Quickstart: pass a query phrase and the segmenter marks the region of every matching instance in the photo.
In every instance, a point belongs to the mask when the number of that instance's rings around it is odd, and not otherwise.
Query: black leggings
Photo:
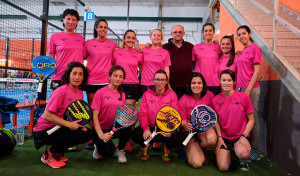
[[[61,128],[50,135],[47,134],[47,131],[53,128],[49,128],[41,131],[35,132],[34,133],[34,144],[37,150],[41,147],[45,145],[52,145],[50,149],[51,153],[55,153],[64,154],[65,151],[70,147],[87,142],[92,138],[92,134],[90,129],[88,127],[86,132],[81,129],[78,129],[74,131],[66,127],[61,127]]]
[[[105,143],[104,141],[99,138],[95,130],[93,128],[93,139],[95,144],[96,144],[98,151],[102,156],[107,157],[112,157],[115,151],[115,146],[111,139]],[[119,140],[118,149],[120,150],[124,149],[124,148],[126,144],[129,140],[131,136],[132,132],[131,127],[130,127],[123,129],[114,133],[113,135],[113,139],[119,138]],[[102,129],[103,133],[106,133],[112,131],[109,129]]]
[[[176,131],[174,131],[170,138],[165,137],[159,134],[157,136],[156,135],[152,141],[151,139],[151,143],[156,142],[165,142],[168,149],[181,146],[181,138],[178,132]],[[145,138],[144,140],[143,133],[144,133],[143,129],[139,126],[140,127],[135,128],[134,132],[133,130],[132,140],[136,143],[142,146],[142,147],[146,146],[144,144]],[[154,131],[154,127],[150,127],[150,131],[152,132]]]

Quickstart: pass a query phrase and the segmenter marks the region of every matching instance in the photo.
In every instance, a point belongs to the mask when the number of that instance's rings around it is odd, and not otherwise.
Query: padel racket
[[[178,111],[174,108],[170,106],[163,106],[158,112],[156,116],[155,123],[155,130],[152,134],[144,143],[146,145],[148,145],[151,140],[158,134],[165,132],[169,133],[170,132],[175,131],[181,124],[181,116]]]
[[[186,139],[182,143],[185,147],[187,144],[193,136],[195,134],[199,132],[203,132],[213,128],[217,120],[217,116],[214,110],[209,107],[210,106],[202,105],[198,105],[192,110],[191,115],[190,121],[193,126],[195,129],[191,131],[190,132]]]
[[[138,111],[136,107],[132,105],[128,104],[124,105],[122,105],[122,106],[118,108],[115,114],[114,123],[112,130],[110,132],[112,135],[117,131],[121,130],[125,128],[133,126],[137,121],[138,117]],[[106,141],[104,140],[104,142],[108,142]]]
[[[48,56],[41,55],[34,58],[32,62],[32,70],[34,74],[36,74],[39,80],[39,84],[38,91],[36,92],[40,93],[42,89],[43,82],[53,74],[56,68],[56,63],[54,59]]]
[[[81,121],[77,124],[84,125],[86,124],[93,119],[93,114],[92,110],[86,102],[82,100],[76,100],[69,105],[65,111],[64,116],[63,114],[63,119],[71,122],[74,121],[81,119]],[[47,134],[50,135],[62,127],[58,125],[47,131]]]

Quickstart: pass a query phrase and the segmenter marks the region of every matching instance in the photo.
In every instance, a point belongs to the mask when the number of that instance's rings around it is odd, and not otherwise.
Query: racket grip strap
[[[151,136],[152,137],[150,137],[143,143],[147,146],[150,142],[157,134],[156,132],[153,132]]]
[[[43,83],[39,83],[38,90],[37,92],[40,93],[42,92],[42,89]]]
[[[58,126],[56,126],[46,132],[48,133],[46,134],[50,135],[62,127],[60,126],[56,125]]]
[[[182,144],[185,146],[186,146],[195,133],[189,133],[189,134],[185,140],[184,140]]]

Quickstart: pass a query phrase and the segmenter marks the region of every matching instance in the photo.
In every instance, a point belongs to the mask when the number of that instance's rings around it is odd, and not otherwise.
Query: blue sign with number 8
[[[94,19],[94,12],[85,12],[84,21],[93,21]]]

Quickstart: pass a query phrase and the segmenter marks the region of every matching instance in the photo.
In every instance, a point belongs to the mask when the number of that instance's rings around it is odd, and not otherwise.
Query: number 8
[[[92,14],[93,15],[92,13],[88,13],[88,17],[86,18],[91,19],[93,18]]]

